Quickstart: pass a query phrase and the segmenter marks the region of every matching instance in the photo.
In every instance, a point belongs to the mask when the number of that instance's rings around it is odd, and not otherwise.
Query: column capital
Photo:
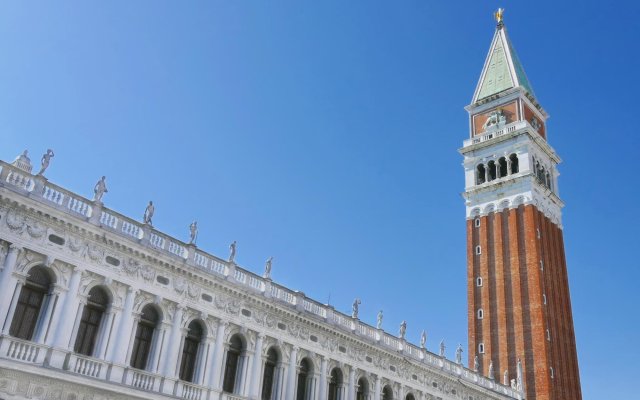
[[[18,252],[18,256],[20,253],[20,252],[24,250],[24,248],[14,243],[11,243],[9,246],[8,252],[10,253],[14,252]]]

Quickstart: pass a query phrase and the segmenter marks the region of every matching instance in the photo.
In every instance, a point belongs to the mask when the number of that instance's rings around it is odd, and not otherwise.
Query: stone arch
[[[470,214],[472,217],[476,217],[480,215],[480,208],[478,207],[476,207],[472,209]]]

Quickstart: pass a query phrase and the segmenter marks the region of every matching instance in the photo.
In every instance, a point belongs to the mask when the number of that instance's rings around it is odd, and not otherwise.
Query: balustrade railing
[[[181,388],[178,393],[180,393],[181,397],[186,400],[201,400],[206,392],[204,388],[196,385],[185,382],[180,382]]]
[[[500,129],[492,130],[481,135],[475,136],[469,139],[463,141],[463,145],[464,147],[475,144],[481,143],[501,136],[505,134],[511,133],[519,129],[527,127],[529,124],[525,121],[518,121],[507,125]]]
[[[7,336],[0,337],[0,355],[7,358],[28,363],[41,364],[44,360],[46,353],[46,346]]]
[[[115,216],[106,211],[101,211],[100,223],[110,228],[115,229],[118,223],[118,218]]]
[[[65,197],[64,193],[61,192],[53,188],[48,186],[44,186],[43,189],[42,197],[46,200],[47,200],[58,205],[62,205]]]
[[[158,391],[158,387],[160,378],[148,373],[142,371],[136,370],[129,370],[125,383],[128,385],[141,390],[148,391]]]
[[[82,356],[76,354],[72,354],[69,359],[69,370],[79,374],[95,378],[103,378],[107,368],[107,363],[100,360]]]

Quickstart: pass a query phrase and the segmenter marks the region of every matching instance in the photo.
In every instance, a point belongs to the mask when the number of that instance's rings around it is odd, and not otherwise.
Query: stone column
[[[83,270],[77,267],[73,271],[69,282],[67,291],[62,302],[61,313],[67,318],[70,316],[75,316],[80,302],[78,296],[78,291]],[[53,346],[62,349],[68,349],[70,340],[72,333],[73,325],[68,323],[60,323],[55,325],[55,335],[53,339]]]
[[[0,318],[4,318],[9,312],[13,297],[17,297],[20,292],[14,292],[17,280],[12,273],[16,265],[17,259],[23,249],[15,245],[11,244],[6,255],[2,269],[0,273]],[[4,325],[9,325],[10,325],[11,321],[2,320],[6,323],[0,328],[4,332]]]
[[[213,361],[211,365],[209,382],[211,386],[214,390],[221,390],[221,379],[223,371],[223,366],[222,364],[225,350],[224,347],[224,338],[228,322],[224,321],[220,321],[217,330],[214,353],[214,357]]]
[[[155,337],[153,341],[152,352],[150,359],[147,364],[147,370],[153,373],[161,373],[163,365],[160,363],[162,354],[161,353],[163,349],[166,352],[170,352],[175,349],[167,349],[168,346],[164,345],[169,327],[167,323],[161,323],[158,329],[157,327],[155,334]]]
[[[288,372],[287,377],[287,394],[286,399],[295,399],[295,393],[296,373],[297,369],[296,365],[298,348],[297,346],[292,346],[289,362]]]
[[[372,398],[375,400],[381,400],[381,389],[382,391],[381,384],[381,378],[378,374],[378,376],[376,376],[375,385],[374,397]]]
[[[106,355],[107,347],[111,338],[110,333],[112,329],[114,322],[115,315],[118,310],[111,305],[104,316],[100,329],[99,341],[97,345],[97,351],[94,351],[95,357],[102,359],[106,359]]]
[[[355,400],[355,390],[356,392],[355,383],[355,375],[356,371],[354,367],[350,365],[349,370],[348,385],[348,389],[347,400]]]
[[[14,279],[16,280],[13,292],[8,309],[8,312],[6,316],[2,330],[2,335],[8,335],[9,333],[16,307],[19,296],[26,279],[26,276],[20,275],[16,275]]]
[[[321,369],[320,373],[319,394],[319,400],[325,400],[327,397],[327,364],[328,362],[326,357],[322,356],[321,357]]]
[[[181,339],[181,324],[184,308],[182,305],[178,305],[174,314],[168,343],[166,347],[161,347],[164,351],[163,358],[163,365],[159,369],[165,377],[175,378],[176,374],[176,365]]]
[[[71,331],[71,336],[69,340],[69,344],[68,345],[69,349],[73,349],[77,337],[78,329],[80,323],[84,308],[86,306],[88,298],[85,296],[79,296],[78,301],[77,309]]]
[[[264,338],[264,334],[258,333],[253,357],[251,377],[251,382],[250,386],[249,393],[250,398],[258,400],[260,396],[260,375],[262,364],[262,347]]]
[[[130,335],[133,319],[133,304],[136,291],[129,285],[123,307],[117,318],[114,340],[109,352],[107,359],[118,364],[125,364],[126,360],[128,345],[132,335]]]
[[[201,371],[199,383],[204,386],[211,387],[212,385],[211,378],[212,380],[212,370],[214,366],[213,364],[215,356],[215,339],[212,334],[212,332],[209,332],[209,335],[206,340],[206,353],[202,354],[206,354],[200,364]]]

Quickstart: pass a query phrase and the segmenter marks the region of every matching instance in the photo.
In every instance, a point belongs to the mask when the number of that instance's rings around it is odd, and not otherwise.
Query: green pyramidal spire
[[[480,79],[473,98],[473,103],[512,88],[521,87],[528,92],[531,96],[535,97],[534,93],[515,51],[506,33],[506,29],[501,21],[499,21],[482,72]]]

